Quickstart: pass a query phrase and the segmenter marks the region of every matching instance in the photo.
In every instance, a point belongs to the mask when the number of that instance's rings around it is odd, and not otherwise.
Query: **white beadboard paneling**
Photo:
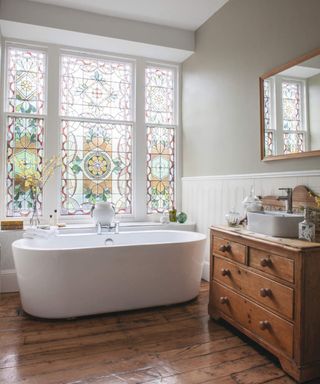
[[[15,292],[19,291],[16,273],[15,270],[3,270],[5,271],[0,271],[0,293]]]
[[[293,188],[298,185],[306,185],[315,192],[320,194],[320,170],[315,171],[289,172],[233,175],[226,175],[195,177],[186,177],[182,178],[182,209],[187,213],[190,220],[196,223],[197,230],[208,236],[204,254],[205,261],[203,274],[203,278],[207,280],[209,276],[209,227],[212,225],[218,225],[225,224],[225,215],[230,209],[234,208],[243,214],[243,209],[241,203],[245,197],[250,193],[251,186],[254,186],[255,194],[263,196],[270,195],[279,195],[283,193],[277,189],[283,187],[289,187]]]
[[[12,251],[12,244],[14,241],[23,237],[23,231],[21,230],[9,230],[5,231],[0,231],[0,269],[1,271],[6,270],[10,270],[14,269],[14,265]]]

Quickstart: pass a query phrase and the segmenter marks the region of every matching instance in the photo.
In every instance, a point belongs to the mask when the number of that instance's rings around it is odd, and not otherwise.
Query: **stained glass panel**
[[[46,62],[46,55],[43,51],[31,50],[14,47],[9,47],[7,51],[8,59],[7,72],[7,111],[13,113],[41,114],[45,113],[45,84]]]
[[[33,197],[31,191],[26,182],[29,172],[37,171],[41,174],[43,159],[43,119],[16,117],[8,117],[7,140],[7,216],[26,216],[30,214],[32,210]],[[37,203],[39,212],[41,215],[42,196],[40,193]]]
[[[148,213],[159,212],[170,209],[174,206],[174,195],[175,169],[174,165],[175,151],[175,132],[174,128],[156,127],[149,127],[147,129],[147,201]]]
[[[124,124],[112,124],[63,120],[62,125],[62,215],[81,215],[89,213],[93,203],[100,201],[112,201],[115,205],[117,213],[131,213],[132,189],[132,171],[131,167],[132,157],[132,126]]]
[[[263,85],[264,83],[264,121],[265,127],[263,127],[267,130],[270,130],[271,128],[271,96],[270,81],[268,80],[264,80]]]
[[[131,64],[122,62],[74,56],[63,55],[61,59],[61,98],[60,111],[61,115],[66,116],[80,117],[111,120],[132,121],[132,85],[133,69]]]
[[[150,66],[146,68],[145,77],[145,117],[146,123],[159,124],[174,124],[174,69]]]
[[[284,154],[295,153],[303,152],[304,150],[304,133],[284,133]]]
[[[270,156],[274,155],[274,133],[269,131],[270,132],[265,132],[265,156]]]
[[[300,83],[296,82],[282,82],[282,101],[283,123],[283,129],[289,131],[295,131],[303,129],[301,122],[302,118],[301,117],[301,112],[302,108],[301,101],[301,87]]]

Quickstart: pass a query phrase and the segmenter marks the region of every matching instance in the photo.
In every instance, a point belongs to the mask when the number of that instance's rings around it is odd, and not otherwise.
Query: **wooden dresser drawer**
[[[245,245],[222,238],[218,237],[214,237],[213,242],[213,252],[220,255],[230,259],[238,262],[244,264],[246,263],[247,249]]]
[[[287,321],[269,312],[258,305],[246,299],[242,296],[233,292],[229,289],[215,282],[212,283],[211,297],[213,301],[214,307],[257,336],[261,339],[275,348],[279,349],[287,355],[292,357],[293,351],[293,325]]]
[[[249,296],[263,305],[268,307],[291,319],[293,318],[293,307],[294,293],[293,289],[289,287],[276,282],[250,271],[246,267],[242,267],[219,257],[214,257],[213,278],[217,281]]]
[[[286,281],[293,283],[294,281],[294,260],[283,257],[273,254],[269,253],[265,251],[253,248],[249,248],[249,266],[264,272],[270,275],[278,277]]]

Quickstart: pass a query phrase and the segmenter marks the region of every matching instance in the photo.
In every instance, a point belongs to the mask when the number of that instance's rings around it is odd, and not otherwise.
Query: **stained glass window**
[[[133,119],[132,115],[132,83],[133,69],[131,63],[121,62],[74,56],[63,55],[61,59],[61,115],[66,116],[91,118],[109,120],[131,121]]]
[[[93,204],[99,201],[112,201],[115,205],[117,213],[131,213],[131,197],[132,183],[131,179],[132,147],[131,139],[132,135],[132,126],[128,124],[112,124],[91,122],[71,121],[63,120],[62,135],[63,139],[62,148],[62,214],[88,214]]]
[[[7,51],[8,59],[7,69],[8,73],[7,78],[7,100],[8,104],[7,109],[8,112],[35,114],[41,114],[45,113],[45,84],[46,62],[46,56],[44,52],[40,51],[19,48],[13,47],[9,47]]]
[[[265,141],[265,156],[270,156],[274,155],[275,149],[275,145],[274,141],[275,135],[274,128],[272,122],[272,101],[271,80],[264,80],[263,84],[264,86],[264,119]]]
[[[284,154],[295,153],[304,151],[304,134],[302,133],[284,133]]]
[[[296,82],[288,82],[284,81],[282,84],[282,99],[283,121],[283,129],[292,131],[293,130],[302,130],[301,121],[301,87],[300,83]]]
[[[41,173],[43,154],[43,150],[42,146],[43,140],[43,119],[16,117],[8,117],[7,146],[7,216],[26,216],[32,211],[33,201],[32,193],[26,182],[29,172],[35,170]],[[42,196],[39,195],[37,204],[39,212],[41,213],[41,204]]]
[[[128,62],[121,62],[76,56],[63,55],[61,59],[61,95],[60,112],[62,116],[74,117],[74,120],[62,120],[62,154],[63,158],[62,177],[62,207],[61,214],[66,215],[79,215],[88,214],[93,204],[99,201],[112,201],[115,205],[117,213],[131,214],[132,196],[132,142],[133,96],[132,92],[133,70],[132,64]]]
[[[174,124],[175,119],[174,112],[174,70],[170,68],[164,68],[160,67],[148,66],[145,73],[145,109],[146,123],[157,124]]]
[[[302,118],[302,86],[300,82],[292,81],[282,81],[282,109],[283,131],[284,131],[283,136],[284,143],[283,148],[285,154],[292,153],[303,152],[305,144],[304,139],[305,136],[303,131],[304,129]]]
[[[7,112],[6,116],[7,128],[7,174],[6,184],[7,192],[7,207],[6,212],[7,216],[27,216],[32,212],[33,198],[31,190],[28,185],[27,179],[33,171],[41,172],[43,160],[43,155],[44,119],[37,116],[45,114],[46,95],[45,84],[46,62],[46,56],[45,52],[14,47],[8,47],[7,52]],[[37,203],[39,213],[41,213],[42,205],[42,195],[39,194]]]
[[[174,191],[175,147],[175,132],[174,128],[158,127],[147,127],[147,182],[148,198],[147,203],[148,209],[148,213],[159,212],[170,209],[174,206]]]
[[[265,156],[270,156],[274,155],[274,132],[268,131],[270,132],[265,132]]]
[[[266,130],[270,130],[271,128],[271,96],[270,81],[266,80],[264,80],[264,110],[265,128]]]
[[[174,198],[175,172],[175,133],[176,129],[175,122],[176,117],[174,108],[175,104],[175,73],[174,69],[155,66],[147,66],[145,73],[145,118],[147,125],[147,213],[160,212],[171,209],[175,204]]]
[[[75,53],[63,50],[61,54],[55,50],[9,43],[6,48],[4,72],[5,84],[3,88],[4,114],[6,172],[5,177],[6,198],[0,213],[12,217],[30,217],[33,211],[34,197],[31,189],[32,179],[40,177],[45,172],[46,156],[61,155],[62,165],[47,187],[37,195],[36,206],[44,221],[59,206],[59,214],[79,217],[89,215],[93,204],[100,201],[109,201],[115,204],[116,212],[122,214],[136,214],[140,217],[147,213],[162,212],[175,206],[175,199],[177,119],[177,69],[174,65],[158,64],[138,60],[136,64],[133,60],[86,53]],[[61,175],[60,194],[53,196],[54,192],[50,186],[56,184],[56,175]],[[145,71],[145,77],[135,82],[135,66],[139,70]],[[47,92],[47,79],[49,75],[54,90],[59,87],[59,95],[54,91]],[[137,185],[133,185],[133,176],[137,172]],[[141,113],[145,113],[145,121],[140,124]],[[135,101],[136,88],[139,101]],[[135,155],[143,151],[143,157]],[[140,144],[135,149],[134,141]],[[47,116],[47,105],[51,107]],[[60,82],[54,85],[55,78]],[[135,121],[136,114],[140,118]],[[137,212],[132,208],[136,206]]]

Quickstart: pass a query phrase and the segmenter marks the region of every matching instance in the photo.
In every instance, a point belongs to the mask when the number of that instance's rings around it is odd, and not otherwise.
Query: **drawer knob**
[[[272,294],[272,293],[271,289],[267,288],[261,288],[260,291],[260,295],[261,297],[265,297],[269,296],[269,298]]]
[[[259,324],[260,329],[263,330],[269,329],[271,326],[269,322],[265,320],[264,321],[260,321]]]
[[[231,245],[229,244],[225,244],[227,245],[221,245],[219,248],[220,251],[223,252],[230,252],[231,250]]]
[[[229,301],[227,297],[220,297],[219,301],[220,301],[221,304],[227,304]]]
[[[231,275],[231,271],[228,269],[222,268],[221,271],[221,275],[224,276],[230,276]]]
[[[266,267],[269,266],[269,268],[272,264],[272,260],[268,258],[262,258],[260,262],[260,264],[262,267]]]

